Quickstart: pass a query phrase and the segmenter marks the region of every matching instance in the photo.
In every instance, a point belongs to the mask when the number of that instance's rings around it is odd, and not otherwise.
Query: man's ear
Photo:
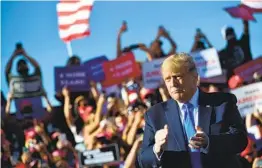
[[[200,77],[197,72],[193,72],[192,75],[193,73],[192,77],[193,75],[193,79],[197,84],[198,87],[200,84]]]

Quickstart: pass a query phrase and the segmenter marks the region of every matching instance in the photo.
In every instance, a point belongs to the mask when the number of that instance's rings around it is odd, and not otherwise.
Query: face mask
[[[88,119],[93,109],[93,107],[91,106],[85,106],[83,107],[78,107],[78,112],[80,116],[83,120],[84,122],[88,121]]]

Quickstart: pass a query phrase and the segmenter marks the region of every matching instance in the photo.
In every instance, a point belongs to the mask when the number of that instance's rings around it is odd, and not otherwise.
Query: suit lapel
[[[199,102],[198,100],[199,105],[199,109],[198,122],[199,120],[198,124],[203,130],[205,133],[209,134],[209,129],[211,117],[212,111],[212,107],[207,103],[208,99],[208,98],[207,94],[201,91],[199,91]]]
[[[172,99],[171,98],[168,102],[165,112],[166,112],[166,116],[169,128],[170,128],[171,132],[173,135],[177,144],[179,149],[182,150],[186,149],[185,148],[185,143],[183,130],[182,125],[180,119],[179,110],[177,102]]]

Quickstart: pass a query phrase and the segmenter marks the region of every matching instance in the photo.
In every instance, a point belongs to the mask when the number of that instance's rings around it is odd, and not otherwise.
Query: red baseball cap
[[[243,78],[242,79],[239,75],[235,75],[231,77],[228,82],[228,85],[230,89],[234,89],[242,85],[244,81]]]

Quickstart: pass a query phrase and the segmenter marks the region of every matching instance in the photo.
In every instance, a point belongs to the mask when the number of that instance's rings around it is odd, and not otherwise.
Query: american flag
[[[254,12],[262,12],[262,0],[241,0],[241,3],[253,9]]]
[[[59,34],[60,37],[63,41],[68,42],[72,40],[84,37],[89,35],[90,33],[89,24],[89,20],[94,0],[77,0],[71,1],[61,0],[57,5],[58,22]]]

